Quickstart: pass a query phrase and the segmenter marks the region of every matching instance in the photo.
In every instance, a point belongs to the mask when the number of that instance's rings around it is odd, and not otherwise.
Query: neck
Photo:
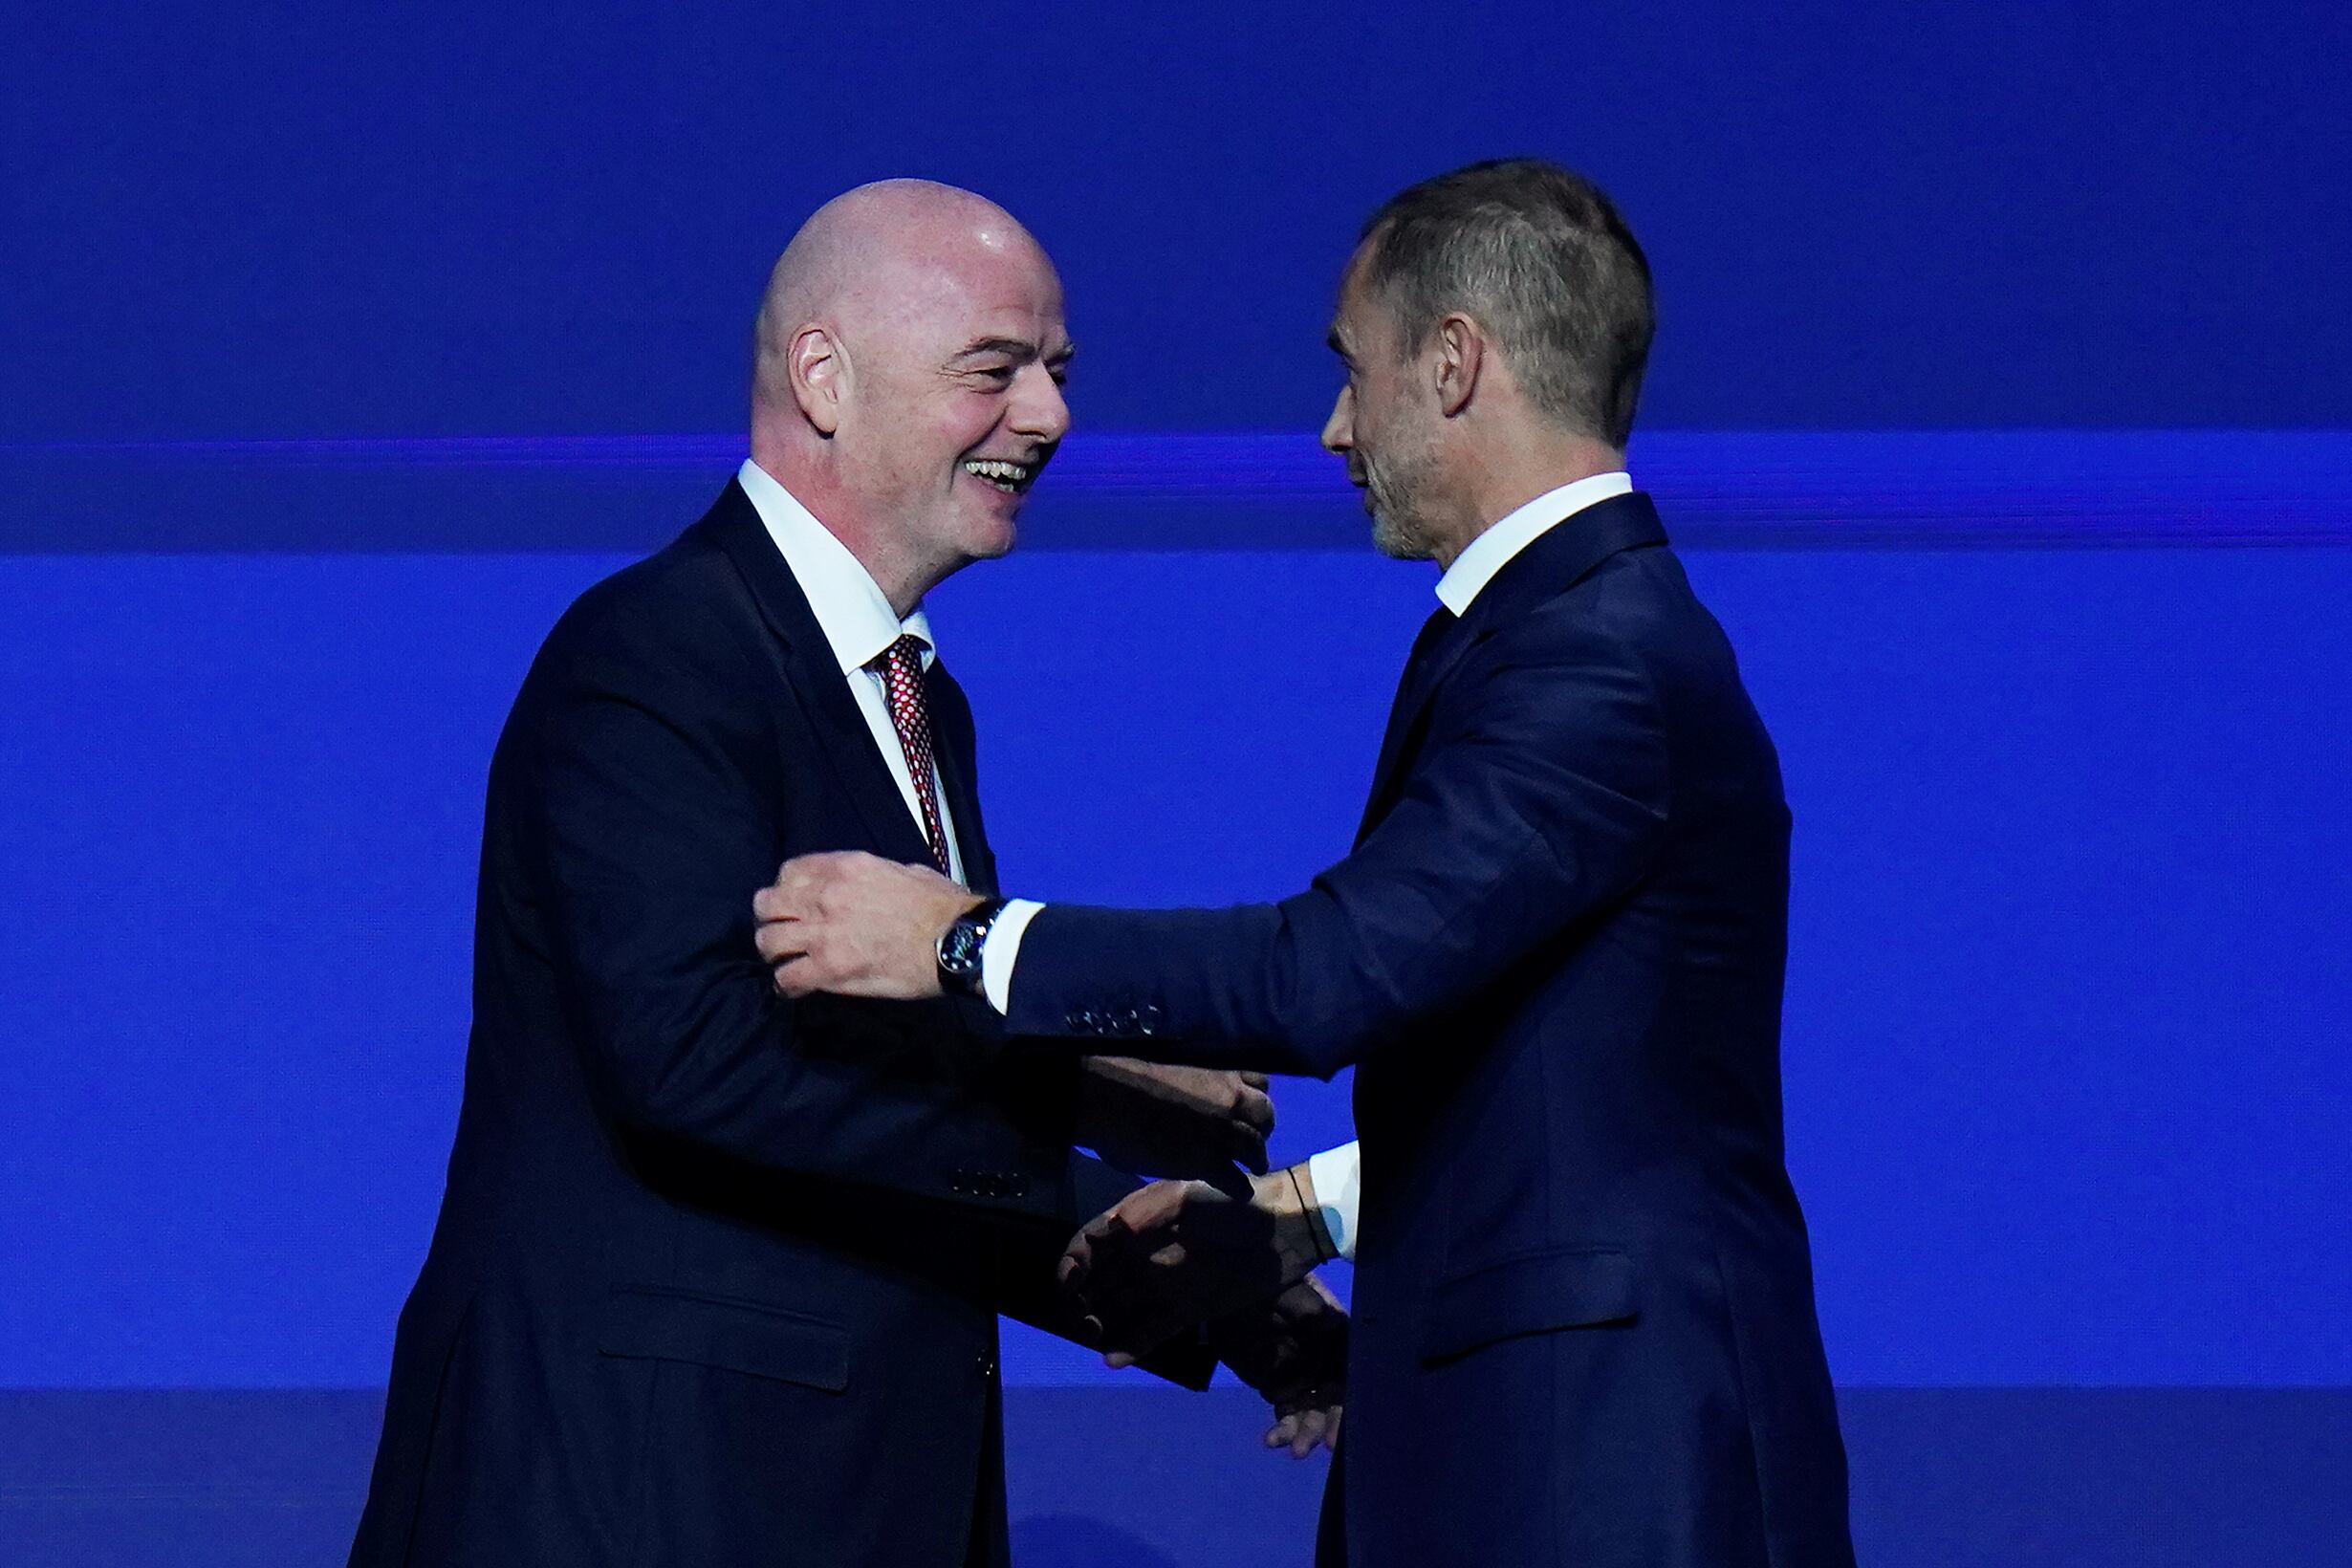
[[[1536,497],[1580,479],[1623,469],[1624,450],[1584,435],[1547,429],[1480,444],[1489,449],[1466,452],[1460,471],[1467,475],[1456,526],[1434,544],[1433,556],[1442,571],[1450,567],[1468,546],[1507,516]]]
[[[908,616],[945,575],[929,570],[905,550],[891,531],[871,519],[857,498],[841,486],[821,444],[810,451],[802,444],[765,439],[755,427],[751,442],[751,460],[795,497],[865,569],[901,621]]]

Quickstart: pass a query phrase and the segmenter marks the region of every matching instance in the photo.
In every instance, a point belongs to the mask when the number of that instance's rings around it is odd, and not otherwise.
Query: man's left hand
[[[758,949],[771,966],[777,990],[794,998],[818,991],[898,1000],[924,999],[941,994],[935,945],[957,917],[985,901],[928,867],[903,864],[859,851],[803,856],[784,863],[774,883],[754,895]]]
[[[1269,1402],[1274,1419],[1262,1440],[1269,1448],[1287,1448],[1295,1459],[1304,1459],[1319,1446],[1336,1449],[1345,1396],[1349,1317],[1319,1280],[1311,1274],[1272,1300],[1208,1325],[1209,1341],[1223,1361]]]

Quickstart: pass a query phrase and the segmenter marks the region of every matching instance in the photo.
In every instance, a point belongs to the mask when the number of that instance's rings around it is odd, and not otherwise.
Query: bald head
[[[935,582],[970,560],[1011,549],[1014,512],[1068,425],[1060,386],[1070,355],[1059,279],[1036,240],[1003,208],[974,193],[922,180],[892,180],[858,187],[824,205],[801,228],[773,268],[756,322],[751,420],[751,456],[853,550],[902,611]]]
[[[787,355],[795,332],[811,323],[829,323],[845,335],[858,337],[916,324],[924,313],[952,308],[973,283],[1010,269],[1053,271],[1050,262],[1031,233],[1000,206],[971,191],[924,179],[891,179],[860,185],[824,204],[804,223],[774,265],[756,320],[754,399],[791,406]]]

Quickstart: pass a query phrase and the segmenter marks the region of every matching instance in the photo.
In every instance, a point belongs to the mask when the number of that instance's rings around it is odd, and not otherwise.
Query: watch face
[[[968,922],[959,920],[949,930],[941,947],[940,961],[944,967],[957,973],[967,973],[978,966],[984,934]]]

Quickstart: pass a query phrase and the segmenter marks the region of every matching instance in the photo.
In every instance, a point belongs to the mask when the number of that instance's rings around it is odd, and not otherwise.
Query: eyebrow
[[[1328,348],[1344,360],[1351,360],[1352,357],[1337,324],[1329,329],[1326,340]]]
[[[1067,362],[1076,353],[1075,343],[1065,344],[1052,353],[1040,356],[1036,344],[1024,339],[1008,338],[987,338],[975,341],[953,356],[951,363],[974,358],[999,355],[1024,361],[1041,358],[1053,362]]]

